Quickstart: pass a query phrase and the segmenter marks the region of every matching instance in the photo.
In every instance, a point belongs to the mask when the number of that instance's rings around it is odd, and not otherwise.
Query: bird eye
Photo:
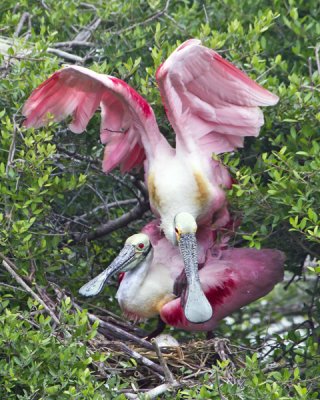
[[[142,249],[146,246],[142,243],[141,243],[137,245],[139,246],[138,247],[141,249]]]
[[[179,233],[179,232],[178,228],[175,228],[175,231],[178,235]]]

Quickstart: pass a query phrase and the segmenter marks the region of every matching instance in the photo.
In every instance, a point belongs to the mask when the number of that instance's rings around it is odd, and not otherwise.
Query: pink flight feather
[[[53,121],[60,121],[70,115],[74,118],[68,127],[75,133],[82,133],[95,112],[100,106],[102,113],[100,134],[102,143],[106,144],[105,155],[103,162],[103,170],[107,173],[120,164],[121,170],[125,172],[138,165],[142,164],[145,158],[144,148],[141,141],[141,130],[150,135],[151,147],[153,138],[160,134],[153,112],[148,102],[123,81],[116,78],[100,74],[85,68],[76,66],[70,66],[56,72],[48,79],[35,89],[25,104],[22,112],[26,118],[24,126],[38,128],[47,124],[52,116]]]
[[[238,147],[243,147],[243,136],[257,136],[264,121],[262,113],[258,106],[275,105],[278,101],[278,97],[263,88],[213,50],[204,47],[199,40],[192,39],[185,42],[172,53],[169,57],[158,69],[156,76],[167,115],[177,135],[177,142],[187,149],[192,149],[196,146],[206,155],[217,154],[233,150]]]

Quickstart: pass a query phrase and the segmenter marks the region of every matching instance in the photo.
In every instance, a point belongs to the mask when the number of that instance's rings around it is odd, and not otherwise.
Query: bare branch
[[[73,40],[74,41],[57,42],[53,44],[53,48],[73,47],[95,47],[96,45],[95,43],[83,41],[79,41]]]
[[[142,202],[138,204],[128,212],[124,214],[120,217],[103,224],[96,228],[92,232],[85,234],[73,234],[73,238],[75,242],[86,241],[90,241],[99,238],[108,234],[116,230],[124,227],[128,225],[129,223],[141,218],[146,211],[149,210],[149,203],[145,202]]]
[[[78,153],[74,152],[68,150],[56,143],[55,143],[57,150],[65,155],[70,158],[76,160],[88,162],[97,166],[101,168],[97,168],[97,171],[102,172],[101,167],[101,161],[93,158],[89,156],[85,156]]]
[[[85,60],[81,57],[64,51],[52,48],[48,48],[47,51],[47,52],[55,55],[61,58],[75,62],[83,63],[84,61]]]
[[[125,344],[121,342],[115,342],[121,349],[122,351],[126,353],[139,362],[148,367],[160,375],[161,378],[163,378],[163,370],[161,366],[155,363],[146,357],[141,355],[141,354],[131,349]]]
[[[93,314],[89,313],[88,312],[88,317],[89,319],[92,323],[96,321],[100,322],[99,323],[99,327],[104,329],[108,332],[101,331],[104,335],[106,332],[109,337],[118,338],[124,340],[128,340],[133,342],[149,350],[154,350],[152,344],[144,339],[138,337],[110,323],[104,321],[99,318]],[[80,308],[75,302],[74,304],[75,306],[80,309]]]
[[[144,397],[151,400],[152,399],[158,398],[160,395],[173,388],[177,388],[181,386],[182,385],[177,382],[173,383],[175,384],[164,383],[143,393]],[[125,396],[129,399],[138,400],[139,396],[133,393],[125,393]]]
[[[14,33],[14,37],[19,37],[22,29],[25,23],[28,21],[29,29],[31,28],[31,17],[29,13],[28,12],[24,12],[21,17],[18,24],[16,29]]]
[[[92,4],[87,3],[85,2],[81,2],[80,5],[86,8],[91,9],[95,11],[97,11],[97,8]]]
[[[16,291],[21,291],[26,293],[26,290],[19,287],[17,287],[12,285],[6,284],[2,282],[0,282],[0,286]]]
[[[13,164],[16,148],[16,135],[18,127],[16,121],[16,115],[14,115],[13,120],[13,130],[12,137],[9,150],[7,162],[6,167],[6,175],[8,176],[10,166]]]
[[[152,15],[143,21],[138,22],[125,28],[121,29],[118,31],[112,31],[111,33],[115,35],[118,35],[130,30],[131,30],[139,26],[145,25],[150,22],[157,19],[166,13],[169,7],[170,3],[171,0],[167,0],[167,1],[164,8],[156,13]]]
[[[320,45],[317,45],[315,48],[315,53],[317,68],[319,76],[320,74],[320,60],[319,55]]]
[[[165,376],[166,381],[171,385],[175,384],[176,382],[176,381],[167,364],[161,352],[161,350],[156,340],[154,339],[152,339],[152,343],[154,347],[159,360],[161,366],[162,366]]]
[[[48,11],[50,11],[50,9],[47,5],[44,0],[41,0],[41,3],[44,9]]]
[[[10,274],[23,289],[27,292],[40,304],[41,304],[54,321],[55,323],[59,325],[60,323],[59,319],[57,317],[54,313],[37,294],[33,291],[15,271],[14,268],[17,269],[15,265],[5,256],[1,253],[0,252],[0,257],[1,257],[3,261],[2,262],[3,265]]]
[[[87,212],[79,216],[74,217],[72,221],[76,223],[80,220],[87,220],[87,218],[91,217],[98,213],[101,210],[108,210],[115,207],[119,207],[131,204],[135,204],[139,201],[136,199],[129,199],[125,200],[121,200],[105,204],[102,204]]]
[[[95,20],[87,26],[82,29],[76,36],[74,39],[74,41],[81,42],[87,41],[91,36],[93,32],[97,29],[101,22],[102,21],[101,18],[98,18]]]
[[[13,38],[8,38],[0,37],[0,54],[4,55],[5,59],[12,59],[21,60],[19,59],[40,60],[36,58],[28,56],[33,53],[32,52],[33,45],[31,43],[26,50],[26,48],[20,51],[14,55],[8,55],[8,49],[16,44]],[[73,62],[84,63],[84,58],[81,57],[74,54],[53,48],[48,47],[47,52],[55,55],[59,57]]]

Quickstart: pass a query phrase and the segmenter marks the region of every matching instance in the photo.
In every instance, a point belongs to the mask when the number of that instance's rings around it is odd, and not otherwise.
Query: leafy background
[[[118,370],[111,365],[112,353],[91,346],[97,335],[97,322],[90,329],[86,310],[74,309],[78,288],[105,267],[116,254],[127,236],[138,231],[151,217],[141,182],[142,172],[122,177],[117,171],[105,177],[99,168],[103,150],[98,135],[99,114],[92,119],[85,134],[78,136],[68,132],[66,123],[54,124],[42,130],[27,130],[22,127],[21,107],[33,89],[64,63],[75,63],[122,78],[146,97],[154,109],[162,132],[173,142],[172,131],[166,119],[155,80],[155,70],[179,43],[191,37],[200,38],[205,45],[216,50],[268,89],[280,96],[279,106],[264,109],[265,124],[258,139],[248,139],[242,151],[221,157],[237,181],[229,195],[233,211],[241,217],[242,223],[235,240],[235,246],[276,247],[286,252],[286,279],[269,297],[247,307],[221,323],[215,334],[228,339],[235,346],[242,346],[241,367],[230,369],[231,359],[213,362],[204,372],[187,381],[188,369],[175,369],[175,377],[185,384],[164,394],[160,398],[229,399],[310,399],[319,397],[319,288],[320,219],[319,97],[320,87],[320,10],[317,1],[244,0],[196,1],[131,0],[126,2],[94,0],[83,2],[76,0],[22,0],[18,2],[3,0],[0,6],[0,115],[1,121],[0,154],[0,257],[15,270],[58,318],[58,322],[2,267],[0,274],[0,397],[4,399],[82,399],[125,398],[123,393],[132,391],[132,385],[140,386],[139,377],[127,376],[123,371],[137,369],[136,360],[119,361]],[[126,214],[135,207],[139,210],[130,222],[100,237],[94,236],[98,228]],[[113,285],[94,301],[94,305],[119,315]],[[181,341],[204,339],[204,334],[191,334],[167,330]],[[149,332],[156,322],[151,321],[140,327]],[[103,377],[96,365],[103,365],[107,372]]]

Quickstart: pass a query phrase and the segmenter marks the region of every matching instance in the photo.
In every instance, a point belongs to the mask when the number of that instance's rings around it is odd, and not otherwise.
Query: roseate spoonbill
[[[122,310],[127,317],[136,321],[159,315],[163,322],[175,327],[192,331],[210,331],[215,328],[219,320],[271,291],[275,284],[281,281],[283,277],[283,271],[284,255],[281,251],[268,249],[263,250],[240,248],[221,249],[218,256],[212,256],[209,250],[204,266],[199,271],[201,283],[210,305],[214,307],[214,314],[209,320],[201,324],[193,324],[185,318],[181,305],[184,300],[183,292],[178,298],[174,293],[176,284],[183,269],[183,264],[177,248],[164,238],[155,240],[146,233],[139,233],[128,238],[118,256],[106,270],[82,287],[79,291],[83,296],[92,296],[98,294],[111,276],[118,272],[125,272],[117,292],[116,297]]]
[[[75,133],[83,132],[92,116],[100,105],[102,115],[100,133],[102,143],[106,145],[103,162],[103,170],[107,173],[119,165],[123,173],[144,162],[145,178],[149,192],[151,208],[161,220],[161,226],[167,239],[179,247],[184,261],[188,285],[185,307],[185,315],[192,322],[202,322],[211,318],[212,310],[201,289],[196,260],[196,231],[198,225],[212,224],[216,227],[223,226],[228,218],[224,189],[230,187],[231,181],[227,170],[218,162],[213,160],[211,155],[233,150],[242,146],[244,136],[257,136],[263,123],[263,115],[259,107],[277,104],[278,98],[260,86],[214,51],[203,46],[199,40],[191,39],[180,45],[158,69],[156,76],[168,117],[176,133],[176,149],[172,148],[159,130],[153,111],[148,102],[123,81],[114,77],[100,74],[82,67],[70,66],[56,72],[33,92],[24,106],[25,126],[38,128],[46,124],[49,120],[60,121],[69,115],[74,116],[68,128]]]

